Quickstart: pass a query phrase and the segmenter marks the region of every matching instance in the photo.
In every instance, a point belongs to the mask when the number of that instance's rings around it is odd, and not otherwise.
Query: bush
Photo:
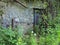
[[[17,45],[15,44],[17,40],[15,39],[17,39],[16,34],[17,36],[17,33],[9,28],[10,29],[1,28],[0,26],[0,44],[3,45]]]

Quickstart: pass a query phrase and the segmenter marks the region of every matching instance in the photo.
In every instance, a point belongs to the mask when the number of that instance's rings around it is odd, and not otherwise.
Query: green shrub
[[[45,45],[45,37],[41,36],[39,38],[39,45]]]
[[[33,35],[32,33],[29,40],[30,41],[30,45],[37,45],[37,41],[36,34]]]
[[[0,44],[4,45],[2,44],[7,45],[17,45],[15,44],[17,40],[16,41],[17,37],[16,38],[17,33],[16,32],[10,29],[5,29],[0,27]]]

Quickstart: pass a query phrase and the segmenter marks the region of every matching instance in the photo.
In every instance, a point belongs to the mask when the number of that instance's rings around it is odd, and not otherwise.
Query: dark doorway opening
[[[40,34],[42,34],[41,30],[42,32],[42,28],[44,28],[46,30],[48,25],[47,24],[47,19],[44,18],[44,16],[48,16],[48,14],[46,10],[47,9],[43,9],[33,8],[34,16],[34,20],[33,27],[33,31],[39,35]],[[46,34],[46,31],[45,32]]]
[[[45,9],[33,8],[34,18],[34,23],[32,24],[37,25],[39,24],[39,19],[41,19],[41,15],[46,14],[46,9]]]

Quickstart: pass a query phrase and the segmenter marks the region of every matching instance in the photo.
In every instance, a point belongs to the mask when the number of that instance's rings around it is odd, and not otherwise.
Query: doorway
[[[45,15],[45,9],[43,9],[33,8],[34,19],[34,23],[32,24],[37,25],[39,24],[39,21],[41,21],[41,17],[44,13]]]

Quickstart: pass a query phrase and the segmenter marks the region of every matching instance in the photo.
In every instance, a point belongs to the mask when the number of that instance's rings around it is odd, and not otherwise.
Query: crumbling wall
[[[27,9],[21,6],[22,5],[17,5],[15,2],[14,4],[10,5],[12,4],[4,5],[5,9],[4,7],[4,12],[2,22],[3,22],[2,26],[7,27],[11,25],[12,25],[12,18],[13,20],[13,27],[17,26],[15,25],[22,27],[24,31],[25,30],[29,30],[27,29],[33,26],[33,10],[29,8],[27,8]],[[18,23],[18,24],[17,25],[17,23]]]

